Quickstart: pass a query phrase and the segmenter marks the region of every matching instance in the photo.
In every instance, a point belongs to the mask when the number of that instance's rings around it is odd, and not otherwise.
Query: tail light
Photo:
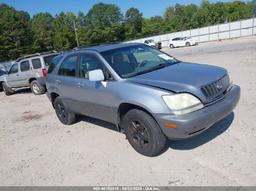
[[[42,76],[45,77],[47,76],[47,72],[46,69],[42,69]]]

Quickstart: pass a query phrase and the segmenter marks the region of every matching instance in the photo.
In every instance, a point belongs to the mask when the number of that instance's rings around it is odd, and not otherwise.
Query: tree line
[[[244,19],[250,18],[256,15],[256,0],[245,2],[240,1],[228,2],[220,2],[212,3],[206,0],[203,0],[200,6],[193,4],[184,5],[178,4],[166,8],[165,12],[163,16],[156,16],[149,18],[144,18],[142,13],[136,8],[130,8],[123,14],[118,6],[111,4],[99,3],[94,5],[86,14],[82,12],[75,14],[71,12],[66,13],[62,12],[54,16],[49,13],[39,13],[31,17],[26,11],[18,11],[11,7],[5,4],[0,4],[0,61],[12,60],[22,55],[52,50],[67,50],[76,47],[78,42],[80,46],[87,46],[93,44],[122,41],[166,33],[185,30]]]

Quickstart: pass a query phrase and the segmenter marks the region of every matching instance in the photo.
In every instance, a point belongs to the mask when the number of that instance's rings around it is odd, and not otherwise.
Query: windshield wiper
[[[167,66],[169,66],[172,64],[168,63],[162,63],[160,64],[159,64],[153,67],[143,71],[136,72],[122,76],[126,78],[132,77],[146,73],[157,70],[163,68]]]

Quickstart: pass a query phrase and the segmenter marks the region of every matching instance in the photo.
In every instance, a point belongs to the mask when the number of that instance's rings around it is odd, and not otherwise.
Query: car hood
[[[216,81],[220,79],[227,74],[227,71],[223,68],[207,65],[180,62],[164,68],[151,72],[141,75],[133,77],[128,79],[129,82],[150,86],[178,93],[181,92],[187,92],[193,94],[198,97],[203,101],[207,101],[201,90],[201,87],[208,84]]]

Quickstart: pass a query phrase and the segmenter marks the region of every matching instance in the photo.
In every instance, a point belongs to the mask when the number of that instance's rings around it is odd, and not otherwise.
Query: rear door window
[[[32,59],[32,64],[34,69],[38,69],[42,67],[41,61],[40,58],[35,58],[37,59]]]
[[[63,57],[64,56],[56,56],[58,57],[54,57],[51,62],[48,69],[47,73],[52,73],[55,68],[59,62],[60,62]]]
[[[58,74],[62,76],[76,77],[74,76],[76,76],[76,72],[78,57],[77,55],[73,55],[68,57],[63,61],[63,62],[59,69],[59,70]]]
[[[30,65],[28,60],[26,61],[24,61],[20,63],[20,71],[23,72],[28,71],[30,69]]]

